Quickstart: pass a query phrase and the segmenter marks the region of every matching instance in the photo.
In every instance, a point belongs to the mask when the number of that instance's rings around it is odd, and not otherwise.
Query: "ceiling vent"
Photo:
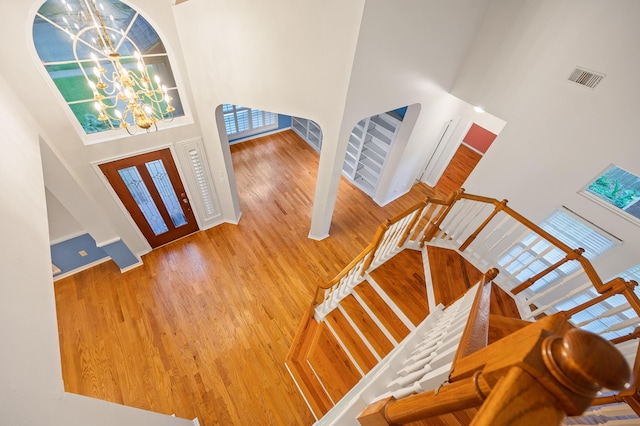
[[[570,76],[568,80],[580,85],[588,87],[592,89],[596,87],[605,76],[605,74],[599,73],[582,68],[577,67]]]

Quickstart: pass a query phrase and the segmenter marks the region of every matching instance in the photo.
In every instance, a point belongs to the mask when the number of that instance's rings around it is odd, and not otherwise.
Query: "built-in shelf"
[[[359,122],[353,129],[349,137],[347,151],[343,165],[343,174],[367,194],[373,197],[379,180],[384,168],[385,161],[391,149],[401,123],[401,118],[392,112],[388,112],[367,118]]]
[[[317,151],[319,152],[321,150],[322,140],[322,132],[318,124],[311,120],[306,119],[297,117],[292,117],[292,122],[291,127],[297,134]]]

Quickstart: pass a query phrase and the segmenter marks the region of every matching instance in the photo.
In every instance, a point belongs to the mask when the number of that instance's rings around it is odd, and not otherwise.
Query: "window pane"
[[[93,100],[93,93],[80,69],[76,62],[71,64],[57,65],[52,65],[45,67],[53,80],[56,86],[66,101],[71,102],[81,100]]]
[[[252,127],[253,129],[262,127],[264,126],[263,117],[263,112],[259,110],[251,110],[252,116]]]
[[[168,228],[141,177],[136,167],[129,167],[118,171],[133,198],[140,209],[155,235],[158,235],[168,231]]]
[[[226,113],[228,114],[224,114],[224,120],[227,134],[230,135],[237,133],[237,129],[234,118],[234,114],[232,113]]]
[[[236,116],[237,116],[238,132],[242,132],[246,131],[250,129],[249,122],[249,111],[247,110],[237,111]]]
[[[640,198],[640,178],[616,166],[613,166],[599,177],[587,187],[587,192],[596,196],[609,204],[625,211],[635,217],[640,219],[640,205],[637,203]]]
[[[86,102],[78,103],[69,105],[73,113],[82,127],[85,133],[89,134],[109,130],[108,126],[103,122],[98,119],[98,113],[94,106],[94,100]]]
[[[187,221],[177,196],[172,185],[165,168],[161,160],[157,160],[146,163],[147,170],[148,170],[165,207],[168,212],[173,224],[176,228],[186,224]]]
[[[94,95],[88,81],[98,83],[93,71],[96,66],[91,55],[97,56],[100,66],[106,70],[102,80],[106,83],[114,71],[112,63],[101,39],[101,33],[87,27],[91,0],[47,0],[40,8],[33,22],[33,36],[36,49],[51,78],[87,134],[110,130],[109,126],[95,121],[98,114],[92,106]],[[98,8],[113,47],[119,55],[119,59],[124,69],[138,73],[136,61],[132,56],[137,51],[141,52],[152,82],[157,75],[169,91],[175,111],[164,118],[184,116],[184,112],[176,86],[175,79],[163,44],[158,34],[148,22],[129,6],[118,0],[101,0],[98,4]],[[101,95],[111,98],[116,91],[111,82],[108,88],[98,90]],[[139,94],[146,92],[146,87],[136,85],[135,91]],[[118,111],[124,116],[124,104],[119,102]],[[112,109],[108,108],[112,117],[118,116]],[[166,102],[160,102],[159,106],[165,106]],[[113,100],[104,104],[112,105]],[[144,103],[146,99],[141,99],[139,103]],[[160,110],[155,117],[160,118]],[[117,129],[120,122],[114,123]],[[133,123],[129,117],[128,122]]]

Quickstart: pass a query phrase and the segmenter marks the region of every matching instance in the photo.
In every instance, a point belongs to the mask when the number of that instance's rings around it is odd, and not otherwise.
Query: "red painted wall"
[[[484,154],[495,139],[497,135],[493,133],[474,123],[473,123],[470,129],[463,139],[463,142],[475,149]]]

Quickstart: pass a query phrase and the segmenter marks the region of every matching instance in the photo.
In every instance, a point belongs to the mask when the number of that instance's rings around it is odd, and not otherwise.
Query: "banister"
[[[604,288],[601,295],[564,312],[568,317],[572,317],[576,314],[609,298],[615,295],[624,294],[625,290],[631,286],[632,291],[636,284],[628,283],[623,278],[615,278],[603,286]]]
[[[481,280],[479,289],[473,302],[470,313],[453,361],[454,369],[457,361],[487,346],[488,342],[488,336],[491,292],[492,281],[499,273],[498,269],[493,268],[484,274]]]
[[[506,207],[508,201],[505,199],[500,202],[496,203],[493,211],[483,222],[467,239],[460,247],[459,249],[462,253],[475,239],[479,234],[489,223],[496,215]]]
[[[422,212],[420,212],[415,214],[411,221],[405,230],[397,246],[400,247],[405,244],[411,233],[418,222],[421,218]],[[399,218],[400,221],[403,217],[413,213],[415,211],[424,209],[429,203],[430,198],[426,197],[424,201],[420,203],[416,206],[417,208],[407,211],[405,215]]]
[[[584,249],[580,248],[574,250],[567,254],[564,258],[553,264],[549,266],[542,271],[532,277],[529,278],[511,290],[512,294],[516,295],[530,287],[537,281],[546,275],[553,271],[567,262],[572,260],[576,260],[584,253]]]
[[[565,415],[578,415],[586,409],[600,388],[623,389],[630,379],[630,370],[624,358],[613,345],[597,335],[571,327],[563,315],[554,315],[542,319],[462,359],[458,363],[462,368],[452,373],[448,384],[444,384],[439,390],[417,394],[398,400],[390,399],[375,403],[368,407],[358,419],[362,425],[373,426],[401,424],[466,408],[482,405],[472,424],[497,426],[539,424],[558,424]]]
[[[464,193],[464,188],[460,188],[459,190],[452,192],[449,196],[445,201],[443,205],[447,206],[443,212],[441,212],[435,222],[431,222],[425,231],[422,239],[421,240],[421,245],[424,245],[425,242],[433,238],[437,232],[444,219],[452,209],[456,201],[459,200]]]
[[[379,226],[374,237],[373,243],[370,246],[369,254],[364,263],[359,276],[363,277],[373,261],[375,254],[381,243],[387,230],[391,227],[392,221],[387,219],[384,223]]]

